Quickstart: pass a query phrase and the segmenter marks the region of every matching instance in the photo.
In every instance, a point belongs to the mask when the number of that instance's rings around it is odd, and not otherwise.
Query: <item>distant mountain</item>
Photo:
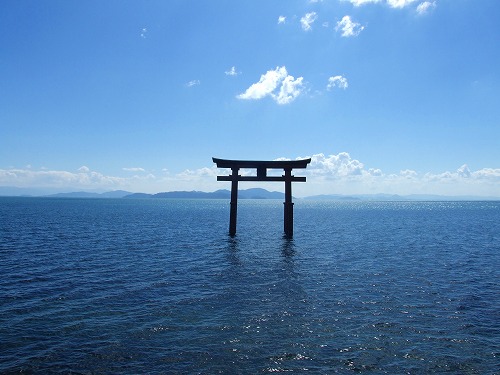
[[[224,189],[212,192],[192,191],[179,191],[163,192],[155,194],[140,193],[136,193],[120,190],[106,192],[102,193],[81,191],[79,192],[57,193],[49,189],[24,188],[0,186],[0,196],[22,196],[64,198],[137,198],[145,199],[154,198],[177,198],[200,199],[230,199],[231,191]],[[409,195],[385,194],[354,194],[350,195],[336,194],[328,194],[326,195],[320,195],[308,196],[301,199],[308,200],[360,201],[483,201],[499,201],[500,197],[487,196],[454,196],[415,194]],[[284,193],[258,188],[251,188],[244,190],[238,190],[238,199],[284,199]]]
[[[230,197],[230,193],[226,190],[218,190],[214,192],[190,191],[181,191],[163,192],[152,195],[152,198],[180,198],[203,199],[224,199]]]
[[[133,193],[121,190],[117,190],[103,193],[85,192],[81,192],[59,193],[55,194],[45,195],[45,197],[58,198],[122,198]]]
[[[132,198],[139,199],[150,198],[154,195],[151,194],[143,193],[133,193],[122,197],[127,199]]]
[[[113,191],[107,192],[100,194],[101,197],[106,198],[122,198],[126,196],[131,194],[132,193],[127,191],[121,190],[117,190]]]
[[[239,198],[246,199],[284,199],[285,196],[284,193],[273,191],[271,192],[261,188],[252,188],[244,190],[239,190],[238,195]]]
[[[125,196],[124,198],[177,198],[200,199],[230,199],[231,193],[229,190],[222,189],[213,192],[191,191],[176,191],[153,194],[136,193]],[[239,190],[238,193],[238,199],[284,199],[284,193],[276,192],[275,191],[271,192],[260,188],[251,188],[253,189]]]

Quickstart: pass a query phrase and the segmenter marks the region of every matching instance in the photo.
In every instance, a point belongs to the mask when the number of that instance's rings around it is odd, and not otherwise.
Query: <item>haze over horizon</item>
[[[229,183],[217,182],[215,176],[231,172],[215,168],[211,157],[258,160],[313,158],[307,169],[294,171],[295,176],[306,176],[308,182],[293,184],[294,196],[325,194],[420,194],[500,196],[500,48],[499,1],[489,0],[478,2],[463,0],[315,0],[231,2],[179,1],[58,1],[8,0],[0,3],[0,40],[3,52],[0,61],[0,186],[65,192],[122,190],[150,193],[179,190],[212,191],[229,188]],[[282,183],[242,183],[240,189],[259,187],[283,192]]]

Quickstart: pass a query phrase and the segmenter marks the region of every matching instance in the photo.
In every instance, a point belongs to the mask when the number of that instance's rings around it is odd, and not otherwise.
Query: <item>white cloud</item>
[[[125,167],[121,169],[128,172],[145,172],[145,169],[138,167]]]
[[[418,0],[387,0],[387,3],[390,7],[395,8],[403,8]]]
[[[482,169],[471,173],[471,176],[476,179],[493,179],[500,183],[500,168],[496,169],[490,168],[484,168]]]
[[[457,170],[457,174],[461,177],[469,178],[471,176],[471,172],[467,164],[464,164]]]
[[[338,75],[336,76],[329,77],[327,86],[327,90],[330,90],[336,87],[346,90],[348,86],[348,82],[346,78],[340,75]]]
[[[403,8],[413,3],[418,0],[385,0],[386,4],[393,8]],[[342,0],[344,1],[348,1],[352,4],[357,7],[367,4],[383,3],[382,2],[384,1],[380,0]]]
[[[192,87],[198,85],[200,85],[201,82],[198,80],[193,80],[189,81],[186,85],[188,87]]]
[[[82,167],[75,171],[18,169],[14,168],[6,169],[0,169],[0,187],[14,187],[28,189],[35,191],[60,192],[83,191],[107,191],[121,189],[134,192],[157,193],[162,191],[185,190],[192,190],[198,188],[204,190],[215,190],[220,188],[220,184],[216,180],[217,171],[213,168],[203,168],[192,171],[188,170],[177,174],[170,174],[167,169],[163,169],[161,174],[157,176],[150,173],[143,173],[125,177],[111,176],[94,171],[86,167]],[[139,170],[143,168],[122,168],[127,170],[134,169]]]
[[[360,32],[364,30],[364,26],[356,22],[352,21],[351,17],[347,15],[343,17],[341,21],[337,22],[337,24],[335,30],[337,31],[341,30],[343,34],[340,34],[344,37],[350,37],[357,36],[361,33]]]
[[[381,1],[382,0],[346,0],[348,1],[355,6],[360,6],[366,4],[373,3],[377,3]]]
[[[240,72],[238,72],[235,66],[233,66],[229,69],[231,70],[225,71],[225,73],[226,75],[231,76],[236,76],[240,74]]]
[[[286,18],[285,16],[281,16],[281,14],[278,18],[278,24],[285,24],[286,22]]]
[[[243,99],[260,99],[266,96],[271,94],[276,89],[283,79],[287,76],[287,72],[285,66],[281,67],[277,67],[275,70],[271,70],[262,75],[259,82],[253,84],[242,94],[238,95],[238,98]]]
[[[311,175],[335,178],[353,176],[358,176],[362,174],[364,170],[364,164],[352,158],[347,152],[342,152],[337,155],[333,155],[325,156],[323,153],[312,155],[310,165],[307,170]]]
[[[311,190],[321,194],[331,194],[335,193],[348,194],[382,193],[399,194],[432,194],[455,195],[479,195],[500,197],[500,169],[485,168],[472,172],[467,165],[463,165],[455,171],[447,171],[435,174],[431,173],[420,174],[410,169],[401,170],[398,174],[384,174],[380,168],[366,168],[364,163],[351,157],[348,152],[340,152],[339,154],[326,156],[322,153],[312,155],[310,164],[303,174],[307,175],[309,188],[302,188],[298,183],[296,190],[300,189],[306,195],[311,195]]]
[[[442,181],[459,183],[461,182],[476,183],[485,180],[498,184],[500,183],[500,168],[496,169],[490,168],[485,168],[475,171],[471,171],[466,163],[460,167],[454,172],[447,171],[438,174],[426,173],[425,178],[429,181]]]
[[[312,29],[311,25],[316,21],[317,17],[318,17],[316,12],[311,12],[306,14],[302,17],[300,21],[302,26],[303,30],[308,31]]]
[[[187,169],[177,175],[176,177],[183,180],[196,180],[200,178],[204,178],[208,177],[213,178],[215,179],[217,175],[218,169],[214,166],[210,167],[212,168],[205,167],[193,170]]]
[[[436,7],[436,2],[434,1],[425,1],[423,2],[417,6],[417,12],[420,16],[421,15],[425,14],[431,10],[431,9]]]
[[[82,188],[86,187],[90,188],[107,187],[114,187],[119,186],[125,181],[118,177],[106,176],[98,172],[91,171],[88,167],[82,166],[75,172],[55,170],[43,170],[19,169],[0,170],[0,185],[24,187],[77,187]]]
[[[382,176],[383,174],[381,170],[382,169],[374,168],[370,168],[369,167],[368,172],[371,176]]]
[[[288,76],[284,78],[279,93],[275,98],[278,104],[287,104],[293,101],[299,96],[302,91],[303,85],[303,76],[296,79],[292,76],[288,75]]]
[[[412,179],[417,177],[418,175],[418,173],[416,171],[408,169],[400,171],[400,176],[401,176],[408,179]]]
[[[236,97],[240,99],[251,99],[258,100],[270,95],[278,104],[286,104],[291,102],[297,98],[302,92],[304,88],[303,83],[303,76],[296,79],[288,73],[285,66],[278,67],[274,70],[271,70],[262,75],[259,82],[253,84],[243,93]]]

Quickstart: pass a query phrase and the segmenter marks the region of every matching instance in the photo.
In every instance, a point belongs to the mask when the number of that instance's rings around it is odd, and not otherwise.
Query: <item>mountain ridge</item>
[[[61,193],[46,194],[25,188],[20,188],[0,187],[0,196],[9,197],[36,197],[59,198],[115,198],[138,199],[153,199],[157,198],[172,199],[230,199],[230,190],[225,189],[221,189],[211,192],[198,191],[194,190],[190,191],[179,191],[161,192],[153,194],[145,193],[135,193],[123,190],[117,190],[100,193],[96,192],[80,191]],[[411,194],[407,195],[389,194],[382,194],[325,194],[308,196],[300,198],[295,197],[293,199],[335,201],[483,201],[499,201],[500,197],[488,196],[477,196],[469,195],[453,196],[430,194]],[[275,191],[271,191],[261,188],[251,188],[238,190],[238,199],[284,199],[284,193]]]
[[[135,193],[124,197],[125,198],[173,198],[202,199],[230,199],[231,193],[228,189],[220,189],[213,192],[193,191],[180,191],[162,192],[154,194]],[[274,191],[270,191],[260,188],[252,188],[248,189],[238,190],[238,199],[284,199],[284,193]]]

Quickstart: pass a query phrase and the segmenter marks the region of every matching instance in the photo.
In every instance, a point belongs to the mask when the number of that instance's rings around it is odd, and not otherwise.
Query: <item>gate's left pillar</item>
[[[285,180],[285,191],[284,214],[284,231],[286,236],[290,238],[293,237],[293,214],[292,191],[291,184],[292,180],[291,169],[286,167],[284,176]]]
[[[238,187],[238,174],[239,168],[232,168],[232,176],[231,174],[232,179],[231,190],[230,213],[230,217],[229,232],[230,236],[234,236],[236,234],[237,212]]]

